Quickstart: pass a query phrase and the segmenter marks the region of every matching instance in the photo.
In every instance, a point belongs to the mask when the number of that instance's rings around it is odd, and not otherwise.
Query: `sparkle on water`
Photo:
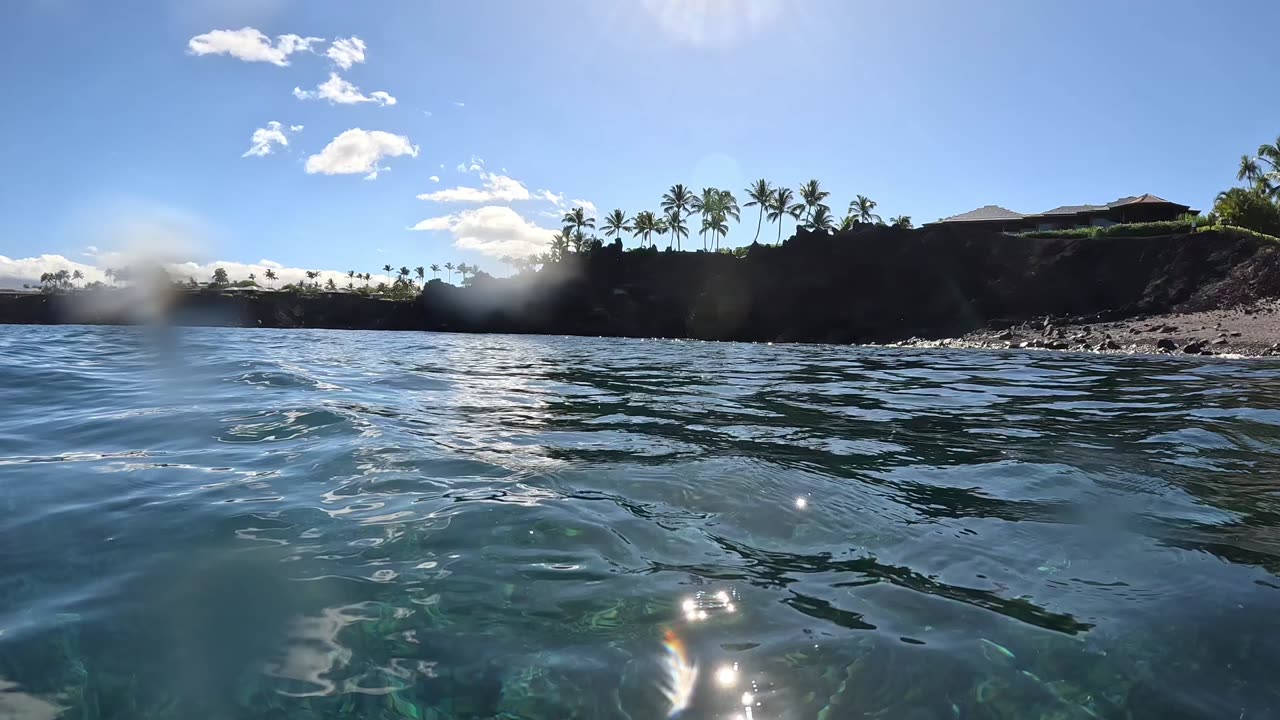
[[[1280,654],[1274,626],[1280,588],[1280,363],[1187,359],[437,334],[4,326],[0,340],[0,718],[154,718],[725,718],[1259,718],[1280,716],[1274,673]]]

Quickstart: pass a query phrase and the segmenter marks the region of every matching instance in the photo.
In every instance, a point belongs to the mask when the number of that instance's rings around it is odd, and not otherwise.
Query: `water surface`
[[[1262,718],[1280,715],[1280,640],[1274,631],[1280,592],[1280,363],[1185,359],[409,333],[195,329],[170,332],[73,327],[0,327],[0,718],[74,718],[708,718]]]

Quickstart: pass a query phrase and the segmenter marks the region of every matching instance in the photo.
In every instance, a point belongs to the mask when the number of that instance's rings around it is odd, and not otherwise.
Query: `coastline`
[[[624,251],[618,243],[506,278],[479,277],[463,288],[432,279],[411,299],[395,300],[349,292],[163,288],[149,293],[130,287],[48,293],[0,293],[0,324],[135,324],[156,322],[193,326],[393,330],[876,345],[1047,349],[1124,353],[1161,352],[1261,355],[1280,351],[1280,245],[1273,240],[1220,231],[1146,237],[1037,238],[948,228],[917,230],[877,227],[832,235],[802,231],[780,246],[750,246],[740,256],[711,252]]]
[[[1209,356],[1232,358],[1280,356],[1280,299],[1271,299],[1225,309],[1138,316],[1119,320],[1089,322],[1080,320],[1043,318],[1004,328],[990,328],[971,332],[956,338],[930,339],[912,339],[887,344],[883,347],[1038,350],[1119,355]]]

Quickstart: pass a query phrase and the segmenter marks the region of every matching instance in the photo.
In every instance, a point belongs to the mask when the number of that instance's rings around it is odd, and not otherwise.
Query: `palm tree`
[[[389,264],[384,264],[383,269],[384,273],[386,273],[389,282],[393,267]]]
[[[773,189],[770,183],[765,179],[761,178],[745,190],[750,200],[744,207],[759,207],[757,231],[752,243],[757,243],[760,234],[764,217],[773,198]]]
[[[371,273],[366,272],[363,274],[363,278],[366,288],[367,288],[371,279]]]
[[[604,233],[606,237],[619,237],[625,232],[630,233],[633,229],[624,211],[620,209],[613,209],[606,217],[604,221]]]
[[[842,219],[838,229],[839,232],[848,232],[854,230],[860,223],[859,219],[853,215],[847,215]]]
[[[415,268],[415,272],[421,284],[425,285],[425,273],[426,269],[422,266],[418,266]]]
[[[700,213],[703,217],[700,233],[704,246],[704,252],[707,248],[706,234],[713,223],[719,207],[721,196],[719,188],[709,187],[704,187],[700,196],[695,196],[690,204],[690,213]]]
[[[802,201],[806,209],[806,221],[811,222],[814,214],[819,207],[827,207],[823,202],[826,198],[830,196],[830,193],[821,189],[818,179],[811,179],[800,187],[799,193]]]
[[[553,234],[550,246],[550,253],[553,259],[557,260],[561,260],[569,250],[569,238],[562,232],[558,232]]]
[[[567,227],[572,227],[580,246],[582,242],[584,228],[591,229],[595,229],[595,218],[586,217],[584,207],[577,207],[564,214],[562,221]]]
[[[338,290],[336,284],[331,276],[327,281],[326,285],[326,289],[331,292]]]
[[[632,229],[635,234],[641,241],[641,247],[645,247],[648,243],[654,230],[655,218],[654,214],[650,211],[639,211],[632,220]]]
[[[354,270],[349,270],[347,274],[349,279],[349,281],[355,278],[356,274]],[[349,284],[351,284],[350,281]]]
[[[433,280],[437,277],[441,269],[440,265],[436,264],[431,264],[429,268],[433,274]]]
[[[1265,175],[1259,163],[1259,158],[1254,157],[1247,155],[1242,155],[1239,168],[1237,175],[1237,180],[1246,182],[1252,185],[1256,185]]]
[[[881,221],[881,217],[873,212],[878,203],[863,195],[859,194],[854,201],[851,202],[849,208],[849,214],[855,216],[860,223],[865,223],[869,224]]]
[[[737,199],[730,190],[722,190],[719,200],[720,220],[719,224],[725,228],[718,233],[719,237],[724,237],[727,233],[727,224],[726,220],[730,218],[737,222],[741,223],[740,214],[740,208]],[[719,238],[716,241],[716,249],[719,250]]]
[[[448,272],[448,280],[451,284],[451,279],[452,273],[455,269],[455,265],[451,262],[444,263],[444,267]]]
[[[315,271],[311,271],[309,270],[304,273],[308,279],[314,281],[319,274]]]
[[[277,278],[277,276],[273,269],[269,268],[264,272],[264,276],[268,281],[270,286],[273,288],[274,282]]]
[[[660,237],[668,232],[668,227],[665,216],[655,218],[654,227],[654,232]]]
[[[248,275],[248,279],[256,286],[256,274],[254,273],[249,273]]]
[[[107,268],[104,272],[105,276],[111,281],[114,286],[117,274],[115,269],[111,268]]]
[[[666,214],[667,225],[672,234],[677,250],[680,250],[679,237],[688,237],[688,228],[682,221],[682,215],[686,214],[692,206],[694,201],[694,195],[682,184],[675,184],[668,192],[663,195],[661,207]]]
[[[708,216],[704,216],[702,223],[702,229],[704,233],[710,232],[715,240],[715,248],[718,249],[720,235],[727,234],[728,226],[723,213],[717,212]]]
[[[689,237],[689,228],[684,218],[682,218],[678,209],[673,208],[668,211],[664,221],[664,226],[671,236],[669,243],[669,250],[674,245],[678,252],[680,249],[680,239]]]
[[[904,215],[901,215],[890,218],[890,225],[897,228],[906,229],[912,229],[914,226],[911,216]]]
[[[212,280],[215,285],[224,285],[228,283],[229,278],[226,270],[220,267],[215,269],[212,275]]]
[[[778,224],[778,231],[777,242],[781,244],[781,239],[783,219],[788,216],[798,222],[805,208],[804,204],[794,203],[795,197],[793,191],[785,187],[780,187],[775,190],[773,198],[767,213],[767,219]]]
[[[398,279],[402,282],[407,282],[409,276],[411,272],[407,266],[400,266],[398,273]]]
[[[81,281],[84,277],[83,272],[77,269],[73,271],[71,277],[73,281]]]
[[[818,231],[823,231],[829,233],[834,230],[834,219],[828,206],[824,205],[818,205],[808,222],[808,226],[811,230]]]

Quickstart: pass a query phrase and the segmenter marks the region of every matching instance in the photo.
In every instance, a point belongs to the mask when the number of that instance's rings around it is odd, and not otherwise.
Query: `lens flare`
[[[667,672],[667,684],[662,690],[671,707],[667,717],[674,717],[688,707],[691,701],[697,678],[697,667],[690,659],[683,641],[672,630],[667,630],[664,635],[665,661]]]

